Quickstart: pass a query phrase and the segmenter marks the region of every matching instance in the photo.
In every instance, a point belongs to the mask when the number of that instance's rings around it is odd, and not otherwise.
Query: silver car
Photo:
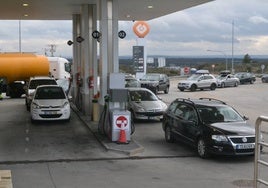
[[[219,75],[217,78],[217,86],[222,88],[227,87],[237,87],[240,83],[240,82],[239,78],[235,77],[234,75],[229,74],[227,75]]]
[[[143,88],[128,88],[128,109],[131,113],[131,118],[134,120],[138,119],[143,120],[162,120],[163,116],[163,114],[165,111],[167,107],[168,106],[151,91],[149,89]]]
[[[200,90],[206,89],[215,90],[217,86],[217,81],[215,77],[213,75],[209,74],[194,74],[191,76],[186,80],[182,80],[178,83],[177,88],[181,91],[188,90],[192,91],[196,91],[198,89],[202,89]]]

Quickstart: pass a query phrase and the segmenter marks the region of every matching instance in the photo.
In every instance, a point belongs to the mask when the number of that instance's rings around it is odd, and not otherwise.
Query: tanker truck
[[[58,57],[48,57],[31,53],[0,53],[0,76],[4,81],[4,92],[6,92],[6,95],[12,98],[17,98],[22,96],[25,92],[24,85],[29,81],[30,77],[39,76],[50,76],[56,79],[66,78],[66,79],[70,78],[70,64],[68,60],[64,58]]]

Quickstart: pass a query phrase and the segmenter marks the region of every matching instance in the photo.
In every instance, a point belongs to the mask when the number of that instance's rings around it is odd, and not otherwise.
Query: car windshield
[[[198,80],[198,79],[200,76],[200,74],[194,74],[187,79],[188,80]]]
[[[143,80],[155,81],[159,81],[160,80],[160,76],[158,75],[145,75],[140,79]]]
[[[29,89],[35,89],[38,87],[36,86],[43,85],[57,85],[56,81],[52,79],[45,79],[43,80],[39,79],[37,80],[33,80],[30,82]]]
[[[237,112],[232,108],[228,106],[216,106],[212,107],[208,106],[201,106],[197,108],[201,118],[205,123],[209,123],[224,122],[235,122],[244,121],[244,120],[238,112]]]
[[[35,99],[64,99],[66,98],[63,90],[61,87],[41,87],[43,88],[38,88],[35,95]]]
[[[157,101],[158,99],[155,95],[150,92],[142,90],[136,90],[134,91],[130,91],[130,97],[131,101]]]

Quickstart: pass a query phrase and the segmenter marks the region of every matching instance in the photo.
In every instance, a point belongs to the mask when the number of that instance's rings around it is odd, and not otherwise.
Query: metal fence
[[[260,178],[261,176],[260,166],[262,166],[266,168],[268,168],[268,162],[262,159],[261,156],[261,150],[263,150],[266,146],[268,149],[268,145],[267,140],[265,143],[263,136],[262,137],[261,125],[263,125],[263,122],[267,122],[268,124],[268,116],[261,116],[257,118],[255,125],[255,129],[256,133],[255,142],[256,146],[255,147],[255,152],[254,171],[254,188],[258,188],[262,185],[267,186],[268,188],[268,180],[265,180]],[[266,126],[268,125],[267,123]]]

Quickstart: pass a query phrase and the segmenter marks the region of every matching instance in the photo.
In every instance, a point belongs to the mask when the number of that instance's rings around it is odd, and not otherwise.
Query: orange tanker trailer
[[[29,80],[30,77],[37,76],[48,76],[49,74],[49,62],[46,56],[37,55],[29,53],[0,53],[0,78],[3,78],[7,87],[6,88],[6,92],[7,96],[16,97],[20,97],[25,92],[23,88],[25,82]]]

